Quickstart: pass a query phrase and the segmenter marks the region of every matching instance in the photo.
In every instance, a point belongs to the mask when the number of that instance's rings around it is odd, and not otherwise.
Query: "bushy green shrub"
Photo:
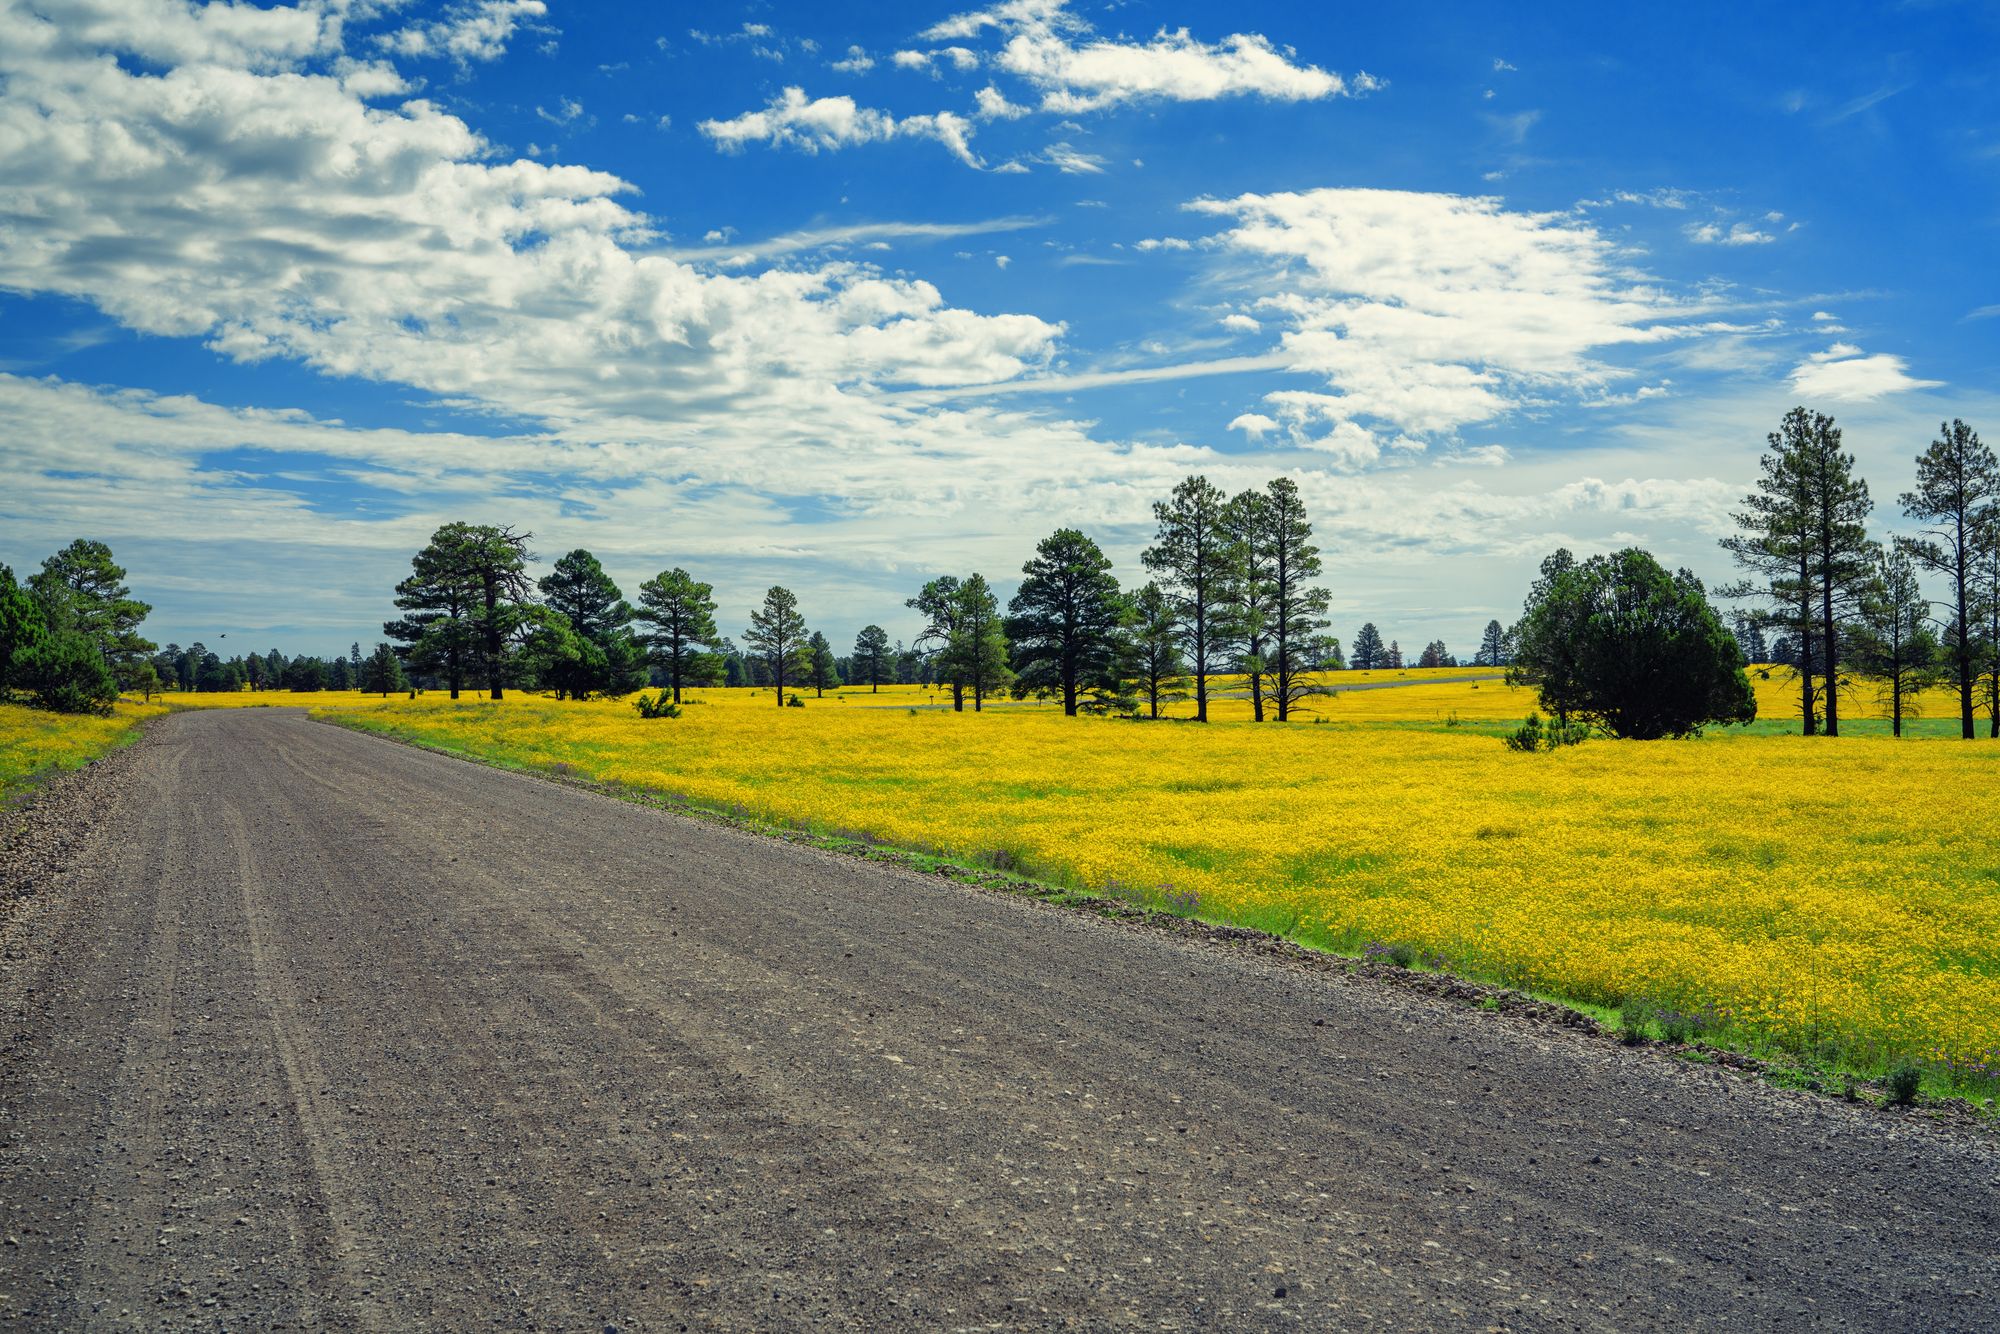
[[[109,715],[119,693],[116,680],[93,641],[74,631],[62,631],[43,638],[15,657],[10,673],[13,685],[33,695],[42,708],[62,713]]]

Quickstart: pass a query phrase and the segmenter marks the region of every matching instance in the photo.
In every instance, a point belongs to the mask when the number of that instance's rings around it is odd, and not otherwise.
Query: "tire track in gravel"
[[[11,1119],[0,1185],[12,1245],[0,1251],[0,1317],[60,1327],[289,1324],[397,1328],[1327,1327],[1580,1329],[1990,1326],[2000,1161],[1990,1141],[1638,1058],[1576,1033],[1531,1028],[1413,995],[683,819],[260,710],[175,716],[104,777],[124,794],[66,881],[8,934],[0,997],[17,1016],[0,1103]],[[111,1106],[157,1165],[157,1199],[135,1194],[102,1114]]]

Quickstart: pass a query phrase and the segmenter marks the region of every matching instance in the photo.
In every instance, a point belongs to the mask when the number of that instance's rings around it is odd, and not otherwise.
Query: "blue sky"
[[[1914,456],[1946,416],[2000,433],[2000,11],[1991,5],[1547,7],[1118,4],[582,6],[557,0],[335,0],[276,8],[160,0],[0,0],[0,167],[0,559],[22,569],[79,534],[109,540],[155,608],[154,637],[326,650],[374,637],[410,553],[439,522],[462,518],[528,527],[545,556],[588,545],[626,585],[677,564],[714,583],[732,633],[767,584],[784,581],[840,645],[870,620],[912,635],[903,598],[934,573],[982,571],[1006,590],[1039,536],[1082,525],[1134,579],[1153,501],[1191,470],[1232,489],[1296,476],[1315,514],[1343,640],[1366,618],[1408,647],[1438,636],[1465,652],[1489,616],[1510,619],[1542,554],[1639,543],[1717,583],[1730,574],[1715,545],[1777,419],[1797,401],[1835,414],[1893,532]]]

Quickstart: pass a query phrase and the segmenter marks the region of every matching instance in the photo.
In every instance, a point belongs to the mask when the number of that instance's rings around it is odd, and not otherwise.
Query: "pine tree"
[[[823,697],[826,688],[839,688],[841,680],[830,643],[822,632],[814,631],[810,637],[807,650],[808,672],[816,697]]]
[[[1879,685],[1884,702],[1889,705],[1893,735],[1901,737],[1905,716],[1916,716],[1919,693],[1935,682],[1939,646],[1930,626],[1930,604],[1921,594],[1914,561],[1901,549],[1879,557],[1875,577],[1861,599],[1858,619],[1849,637],[1851,662],[1858,675]]]
[[[1195,679],[1196,721],[1208,721],[1208,678],[1221,668],[1229,641],[1228,598],[1233,571],[1234,546],[1223,515],[1225,501],[1222,493],[1202,476],[1191,476],[1177,486],[1168,502],[1155,502],[1156,543],[1142,555],[1143,566],[1157,576],[1175,611],[1184,653]]]
[[[950,617],[955,630],[939,655],[941,672],[950,680],[971,690],[975,712],[982,711],[984,697],[1006,688],[1013,677],[1008,665],[1009,653],[995,597],[981,574],[974,573],[958,584],[952,595],[954,605]]]
[[[683,568],[660,572],[639,587],[640,606],[632,618],[651,629],[641,635],[652,660],[664,670],[676,705],[682,702],[683,687],[710,683],[720,675],[728,685],[741,682],[728,680],[724,661],[708,650],[719,641],[711,585],[695,581]]]
[[[1351,666],[1356,670],[1370,671],[1380,669],[1387,665],[1387,653],[1378,629],[1372,622],[1367,622],[1357,631],[1350,658]]]
[[[856,681],[869,684],[871,693],[879,693],[879,686],[888,679],[893,668],[892,652],[887,634],[880,626],[871,624],[864,627],[858,635],[853,653],[853,665]]]
[[[1474,666],[1498,667],[1506,665],[1508,654],[1505,631],[1498,619],[1491,619],[1483,632],[1480,647],[1475,655]]]
[[[557,682],[558,690],[580,700],[594,693],[624,695],[645,685],[645,653],[629,627],[635,612],[593,553],[578,547],[557,560],[551,571],[538,582],[545,606],[562,616],[590,650],[576,654],[573,666],[563,668]]]
[[[1137,682],[1151,718],[1160,718],[1161,705],[1183,699],[1186,667],[1180,648],[1180,629],[1172,602],[1156,583],[1149,582],[1132,597],[1127,633]]]
[[[773,586],[768,590],[761,609],[752,611],[750,628],[745,633],[746,641],[764,665],[774,686],[777,705],[784,706],[786,683],[804,676],[809,670],[806,652],[808,633],[794,594],[783,586]]]
[[[1992,452],[1961,419],[1940,427],[1940,435],[1917,460],[1917,488],[1899,497],[1906,515],[1925,524],[1921,537],[1898,537],[1895,544],[1919,566],[1946,579],[1949,589],[1941,622],[1944,629],[1943,651],[1950,659],[1959,700],[1962,739],[1975,738],[1974,696],[1981,658],[1987,646],[1983,643],[1979,571],[1982,556],[1996,538],[1995,516],[2000,513],[2000,466]]]
[[[958,597],[960,582],[956,577],[948,575],[929,580],[914,598],[907,600],[906,606],[923,614],[927,620],[925,628],[913,646],[920,652],[928,645],[941,656],[958,633],[957,618],[960,612]],[[965,682],[947,674],[941,678],[948,682],[952,690],[954,711],[963,711]]]
[[[1312,530],[1295,483],[1289,478],[1276,478],[1266,486],[1265,518],[1269,544],[1268,582],[1270,646],[1266,664],[1272,676],[1272,694],[1278,721],[1289,721],[1293,708],[1301,699],[1322,689],[1313,678],[1339,659],[1339,646],[1327,633],[1331,592],[1311,585],[1323,571],[1318,547],[1311,542]]]
[[[1826,734],[1838,735],[1840,624],[1852,614],[1874,565],[1863,522],[1871,506],[1865,484],[1852,476],[1853,458],[1840,451],[1841,433],[1829,417],[1797,406],[1786,415],[1780,430],[1769,435],[1758,485],[1735,518],[1744,531],[1721,542],[1752,578],[1721,590],[1725,597],[1755,599],[1768,605],[1758,613],[1761,624],[1784,629],[1798,648],[1803,732],[1813,735],[1823,712]]]
[[[458,558],[471,526],[456,522],[438,528],[429,543],[412,558],[412,573],[396,585],[394,605],[409,614],[383,624],[384,636],[400,645],[399,651],[412,670],[437,674],[444,679],[452,699],[458,699],[477,650],[473,611],[480,592]],[[273,686],[285,684],[287,665],[275,648],[266,660]]]
[[[44,561],[40,572],[29,578],[28,585],[41,604],[43,615],[52,633],[76,632],[89,641],[114,676],[128,671],[157,646],[139,635],[137,629],[151,611],[151,605],[134,599],[125,583],[126,570],[116,563],[108,546],[98,540],[78,539]]]
[[[1110,561],[1092,540],[1076,529],[1060,529],[1038,544],[1035,555],[1023,567],[1023,582],[1010,604],[1003,631],[1015,648],[1016,694],[1037,690],[1059,692],[1066,715],[1075,716],[1083,690],[1103,683],[1114,657],[1123,603]]]
[[[408,688],[400,658],[389,643],[379,643],[372,655],[366,660],[360,679],[360,688],[370,693],[378,693],[385,697],[394,692],[401,692]]]
[[[1272,583],[1275,567],[1270,496],[1251,488],[1231,498],[1223,509],[1223,526],[1228,536],[1230,573],[1224,594],[1228,605],[1227,630],[1235,645],[1235,668],[1246,677],[1255,722],[1264,722],[1267,698],[1265,686],[1267,642],[1272,631],[1274,592]]]
[[[1384,666],[1391,670],[1402,670],[1405,666],[1403,655],[1398,642],[1392,639],[1384,655]]]

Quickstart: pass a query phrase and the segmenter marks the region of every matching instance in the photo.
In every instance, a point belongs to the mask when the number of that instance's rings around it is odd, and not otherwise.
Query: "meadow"
[[[1458,674],[1408,688],[1354,691],[1314,702],[1319,722],[1249,725],[1247,701],[1223,700],[1210,727],[1065,717],[1047,706],[1004,705],[976,715],[936,707],[944,693],[915,687],[805,695],[806,708],[778,708],[769,690],[693,691],[681,719],[642,721],[628,702],[359,697],[272,697],[279,703],[312,702],[340,722],[513,766],[578,774],[777,824],[912,849],[1203,918],[1258,927],[1339,952],[1389,951],[1470,976],[1613,1009],[1636,1000],[1740,1048],[1789,1052],[1870,1072],[1908,1058],[1925,1063],[1934,1086],[1993,1092],[2000,1049],[2000,747],[1875,734],[1811,739],[1781,734],[1784,718],[1683,743],[1597,741],[1547,754],[1510,753],[1494,736],[1533,707],[1528,692]],[[1758,686],[1776,712],[1790,702],[1781,673]]]
[[[50,769],[74,767],[131,736],[136,723],[172,708],[308,706],[329,720],[515,767],[575,774],[786,827],[913,850],[1210,920],[1257,927],[1344,954],[1378,953],[1611,1010],[1634,1003],[1729,1045],[1877,1072],[1905,1059],[1923,1062],[1934,1088],[1990,1095],[2000,1082],[2000,749],[1957,742],[1953,699],[1932,691],[1908,737],[1893,740],[1868,694],[1848,697],[1842,738],[1800,738],[1788,674],[1754,672],[1761,721],[1684,743],[1594,741],[1550,753],[1519,755],[1497,741],[1534,707],[1533,694],[1477,670],[1343,672],[1339,694],[1307,701],[1294,725],[1254,725],[1239,681],[1222,681],[1209,726],[1066,717],[1045,701],[994,701],[984,713],[954,713],[942,688],[842,689],[781,709],[769,690],[695,690],[679,719],[641,720],[628,701],[562,702],[512,691],[504,702],[348,692],[174,695],[150,706],[125,700],[110,719],[66,717],[0,704],[0,787],[13,794]]]

